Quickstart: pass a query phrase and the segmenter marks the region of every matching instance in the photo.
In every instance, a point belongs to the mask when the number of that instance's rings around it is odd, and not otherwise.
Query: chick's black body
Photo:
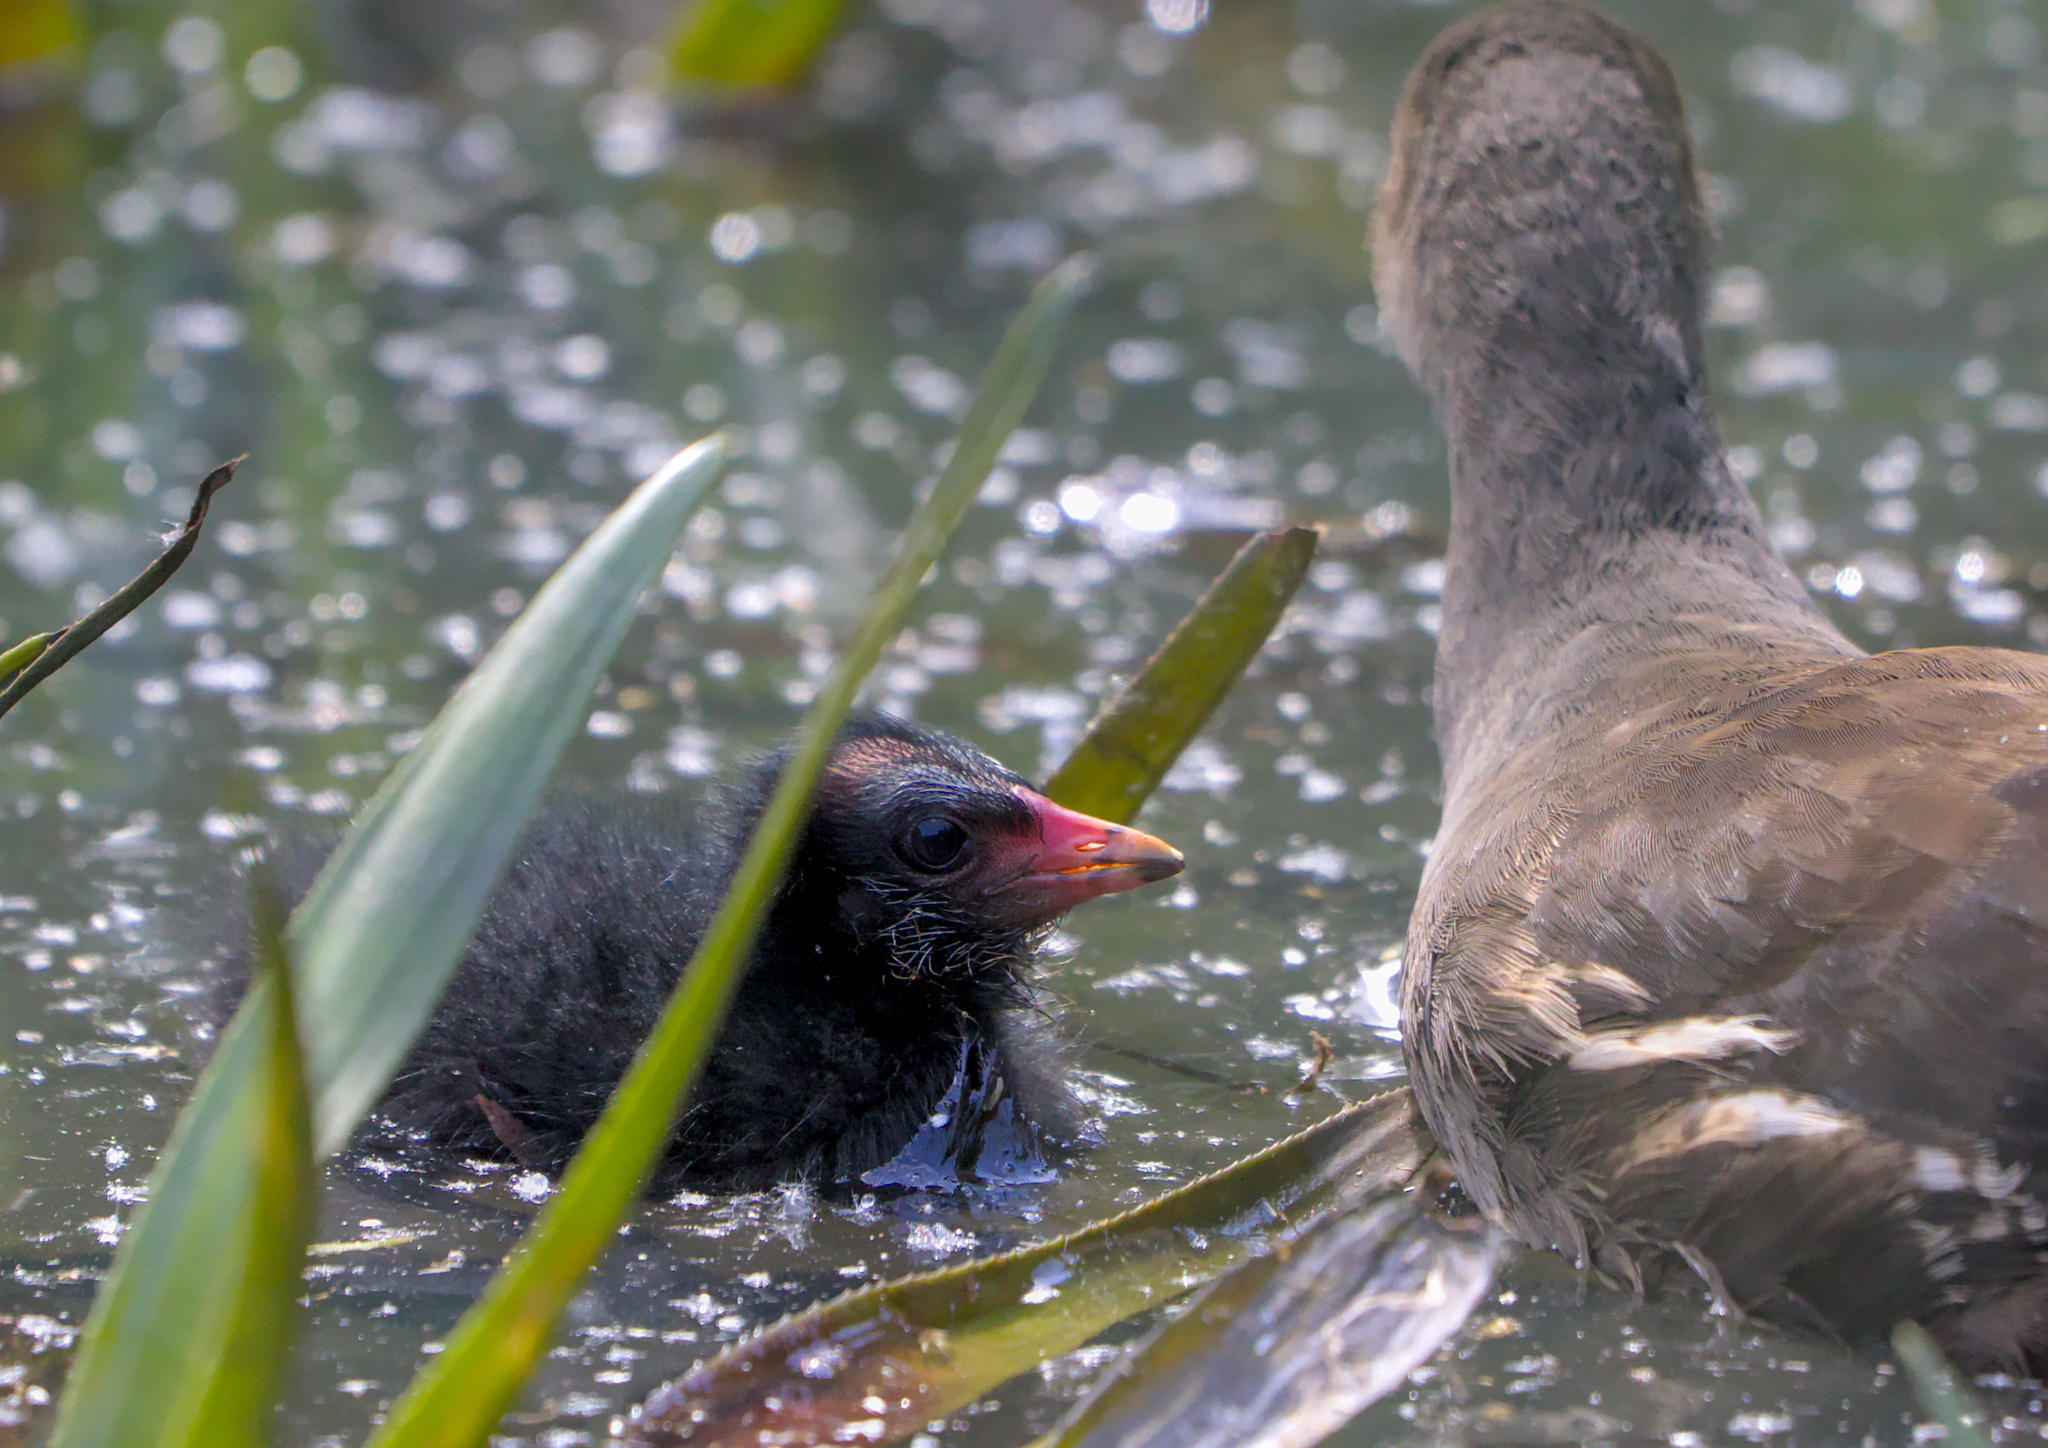
[[[744,839],[725,838],[706,851],[651,807],[625,811],[584,806],[556,809],[530,828],[449,990],[379,1109],[394,1122],[424,1128],[436,1139],[555,1170],[566,1164],[646,1038],[715,910]],[[744,1189],[794,1175],[852,1179],[893,1157],[944,1093],[970,1040],[1007,1058],[1005,1077],[1057,1140],[1072,1119],[1062,1086],[1040,1066],[1050,1044],[1032,1012],[1030,933],[982,934],[973,943],[972,971],[951,979],[898,971],[888,942],[852,929],[833,871],[802,864],[776,905],[661,1170],[678,1184]]]
[[[1522,0],[1475,14],[1444,33],[1410,75],[1374,231],[1382,319],[1441,415],[1451,450],[1452,523],[1434,695],[1445,776],[1444,816],[1410,926],[1402,979],[1403,1041],[1423,1113],[1476,1201],[1527,1240],[1591,1256],[1625,1277],[1670,1248],[1720,1284],[1742,1308],[1857,1339],[1918,1317],[1971,1366],[2048,1364],[2048,659],[1984,647],[1864,654],[1836,630],[1767,543],[1755,506],[1728,468],[1707,393],[1699,317],[1707,238],[1677,85],[1640,38],[1575,4]]]
[[[983,755],[947,735],[872,716],[849,724],[828,760],[810,819],[727,1018],[656,1176],[656,1188],[749,1189],[796,1176],[922,1186],[943,1175],[1027,1175],[1074,1131],[1078,1114],[1055,1069],[1055,1043],[1040,1022],[1033,977],[1037,938],[1069,903],[1175,871],[1179,857],[1149,837],[1061,811]],[[546,813],[527,830],[440,1005],[379,1106],[380,1118],[437,1144],[559,1170],[591,1127],[662,1009],[712,916],[778,775],[783,756],[770,754],[694,819],[663,802],[565,805]],[[1098,827],[1091,857],[1056,857],[1072,820]],[[287,870],[302,891],[318,859]],[[916,1136],[923,1162],[896,1163]]]

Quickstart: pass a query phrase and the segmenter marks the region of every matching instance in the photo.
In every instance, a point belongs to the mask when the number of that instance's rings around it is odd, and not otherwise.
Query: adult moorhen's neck
[[[1707,395],[1700,320],[1706,237],[1678,93],[1663,63],[1631,36],[1574,8],[1531,3],[1512,26],[1443,39],[1411,78],[1395,123],[1395,158],[1374,224],[1378,287],[1384,324],[1441,416],[1451,449],[1452,523],[1436,679],[1436,706],[1450,779],[1486,763],[1469,759],[1474,740],[1509,737],[1501,722],[1539,715],[1542,666],[1595,626],[1641,645],[1641,634],[1678,628],[1702,613],[1736,617],[1766,651],[1836,655],[1849,650],[1767,543],[1754,505],[1728,468]]]

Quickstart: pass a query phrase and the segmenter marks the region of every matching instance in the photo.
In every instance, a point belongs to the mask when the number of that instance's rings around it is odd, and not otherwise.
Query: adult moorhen
[[[2041,1366],[2048,1351],[2048,660],[1992,648],[1913,649],[1866,657],[1825,618],[1767,543],[1754,505],[1728,468],[1705,384],[1700,319],[1708,240],[1678,87],[1661,58],[1638,36],[1575,4],[1529,0],[1480,12],[1444,32],[1406,82],[1373,233],[1382,323],[1437,409],[1449,439],[1452,515],[1434,701],[1444,769],[1444,815],[1408,934],[1402,988],[1404,1045],[1424,1116],[1477,1204],[1529,1242],[1554,1245],[1628,1278],[1663,1248],[1682,1255],[1744,1309],[1859,1337],[1917,1317],[1966,1365]]]
[[[848,723],[829,756],[808,823],[718,1039],[655,1176],[656,1188],[752,1189],[797,1177],[919,1187],[971,1178],[1029,1180],[1078,1124],[1035,993],[1036,949],[1048,927],[1074,904],[1177,874],[1183,857],[1155,837],[1065,810],[962,741],[874,714]],[[479,1152],[554,1171],[566,1164],[652,1027],[718,904],[778,776],[787,751],[767,753],[695,820],[663,803],[558,805],[529,826],[442,1001],[379,1106],[375,1126],[400,1128],[441,1153]],[[301,896],[321,863],[319,852],[287,853],[279,868],[287,897]]]

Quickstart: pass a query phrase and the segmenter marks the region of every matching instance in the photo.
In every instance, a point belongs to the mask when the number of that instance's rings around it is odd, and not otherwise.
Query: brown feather
[[[2048,660],[1998,649],[1944,648],[1860,656],[1767,547],[1753,504],[1728,472],[1706,396],[1698,324],[1705,241],[1676,82],[1646,43],[1574,4],[1522,0],[1461,21],[1420,61],[1404,93],[1375,238],[1383,315],[1451,435],[1453,519],[1436,689],[1445,767],[1445,815],[1411,923],[1402,984],[1405,1046],[1423,1110],[1478,1204],[1526,1237],[1634,1274],[1639,1256],[1673,1248],[1750,1309],[1854,1338],[1917,1315],[1972,1365],[2048,1361]]]

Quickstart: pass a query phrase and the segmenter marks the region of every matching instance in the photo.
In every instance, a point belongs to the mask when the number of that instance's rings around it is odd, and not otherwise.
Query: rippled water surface
[[[1456,5],[1243,0],[865,0],[800,99],[671,109],[655,87],[659,7],[446,0],[279,8],[279,25],[220,24],[153,0],[111,0],[77,95],[0,116],[0,635],[58,623],[130,574],[215,460],[252,455],[176,585],[0,725],[0,1309],[33,1341],[75,1324],[194,1074],[190,1014],[224,873],[252,834],[357,806],[553,565],[680,440],[726,425],[740,456],[647,604],[563,769],[584,787],[685,792],[792,726],[1030,280],[1084,246],[1105,263],[1050,382],[874,688],[875,701],[965,734],[1027,774],[1057,761],[1102,693],[1151,649],[1250,528],[1288,519],[1328,524],[1328,544],[1282,633],[1144,818],[1190,856],[1176,887],[1096,904],[1070,920],[1052,979],[1106,1142],[1057,1186],[887,1203],[792,1192],[649,1206],[584,1298],[504,1440],[562,1447],[601,1439],[611,1413],[751,1325],[850,1284],[1066,1228],[1214,1167],[1399,1074],[1389,974],[1438,806],[1426,703],[1444,513],[1442,442],[1378,335],[1361,239],[1399,76]],[[1686,88],[1722,239],[1711,321],[1728,439],[1781,544],[1852,636],[1869,643],[2048,645],[2048,79],[2038,7],[1987,0],[1637,2],[1613,7],[1667,49]],[[1641,1305],[1535,1257],[1404,1395],[1347,1429],[1346,1442],[1908,1443],[1929,1436],[1891,1364],[1725,1323],[1683,1287]],[[532,1207],[536,1182],[480,1169],[458,1192],[360,1168],[335,1174],[290,1439],[352,1443],[453,1321]],[[932,1429],[930,1442],[1010,1445],[1049,1424],[1108,1356],[1094,1346]],[[2042,1436],[2048,1413],[2024,1384],[1988,1389],[2009,1441]],[[1283,1095],[1314,1035],[1338,1054],[1322,1095]]]

